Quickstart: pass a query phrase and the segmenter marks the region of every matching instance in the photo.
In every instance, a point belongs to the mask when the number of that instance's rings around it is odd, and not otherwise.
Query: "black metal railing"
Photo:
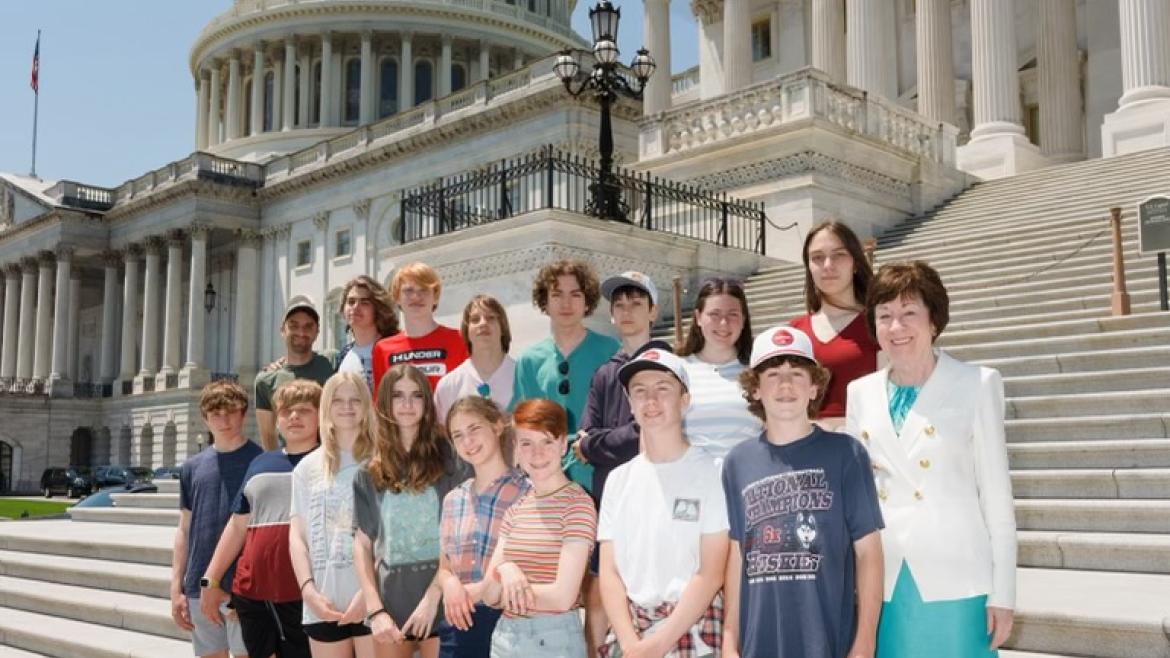
[[[238,382],[239,381],[239,377],[238,373],[230,372],[212,372],[210,376],[210,381],[215,381],[226,380]]]
[[[112,384],[108,384],[85,382],[74,382],[73,387],[73,396],[76,398],[100,398],[112,396]]]
[[[541,209],[556,209],[589,214],[592,186],[598,182],[599,170],[595,162],[580,156],[546,147],[539,152],[458,174],[406,192],[403,197],[397,236],[401,244],[465,229]],[[690,185],[665,180],[645,174],[618,169],[611,177],[621,188],[622,207],[630,223],[645,229],[683,236],[738,249],[764,254],[766,216],[763,205],[705,191]]]

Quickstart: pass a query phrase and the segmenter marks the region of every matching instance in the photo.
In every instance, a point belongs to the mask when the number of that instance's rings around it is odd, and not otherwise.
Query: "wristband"
[[[315,582],[313,577],[309,577],[302,582],[299,587],[299,589],[303,594],[304,587],[308,584],[314,582]]]
[[[366,615],[366,623],[368,624],[372,622],[373,618],[380,614],[389,614],[386,609],[382,607]]]

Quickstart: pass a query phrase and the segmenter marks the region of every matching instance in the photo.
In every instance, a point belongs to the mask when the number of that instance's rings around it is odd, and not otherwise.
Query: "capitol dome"
[[[237,0],[231,9],[209,22],[191,49],[190,65],[197,89],[196,149],[232,158],[260,161],[291,152],[513,70],[557,50],[585,45],[569,26],[576,0]]]

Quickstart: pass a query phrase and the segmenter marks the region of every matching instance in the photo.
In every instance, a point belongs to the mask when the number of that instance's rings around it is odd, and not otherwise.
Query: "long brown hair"
[[[393,301],[385,288],[372,278],[364,274],[353,278],[345,284],[341,299],[342,308],[344,309],[345,301],[351,289],[356,288],[361,288],[369,295],[375,314],[375,325],[380,337],[387,337],[397,334],[399,329],[396,311]]]
[[[688,356],[697,354],[704,348],[705,340],[697,321],[698,314],[702,313],[707,299],[714,295],[729,295],[739,300],[744,319],[742,330],[736,342],[737,359],[745,365],[749,362],[752,344],[752,333],[749,307],[742,283],[734,279],[716,277],[705,280],[700,288],[696,299],[694,315],[686,338],[682,347],[676,351],[679,356]]]
[[[357,373],[343,371],[332,375],[326,382],[321,395],[319,411],[319,432],[321,439],[324,469],[329,479],[336,475],[340,464],[340,449],[334,430],[334,425],[330,416],[333,397],[337,389],[344,384],[349,384],[354,387],[362,401],[362,416],[357,437],[352,448],[354,459],[359,462],[367,458],[373,450],[375,444],[372,425],[372,405],[368,387],[363,376]]]
[[[451,436],[451,424],[456,414],[466,414],[476,416],[482,419],[492,426],[500,428],[497,437],[499,443],[501,454],[507,464],[513,464],[513,438],[511,429],[503,412],[494,402],[477,395],[471,395],[458,399],[449,409],[445,422],[447,436]]]
[[[375,410],[377,418],[375,451],[367,467],[378,490],[399,493],[406,491],[421,492],[442,478],[450,451],[437,425],[433,395],[426,376],[411,364],[399,364],[392,367],[383,377],[379,385]],[[399,427],[392,414],[392,403],[395,383],[405,378],[414,383],[422,393],[424,408],[417,435],[408,452],[404,447]]]
[[[869,287],[874,275],[872,268],[866,256],[861,242],[856,234],[845,224],[835,220],[828,220],[812,228],[806,237],[802,251],[802,257],[804,268],[804,287],[806,310],[809,314],[819,312],[823,303],[822,295],[814,283],[809,265],[809,251],[812,240],[822,231],[829,231],[838,238],[849,253],[854,263],[854,269],[852,277],[852,286],[855,299],[858,303],[864,305]]]

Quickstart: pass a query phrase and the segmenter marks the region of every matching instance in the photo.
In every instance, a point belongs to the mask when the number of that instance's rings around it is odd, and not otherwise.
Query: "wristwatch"
[[[221,585],[219,580],[210,578],[206,576],[202,576],[199,581],[199,585],[201,589],[217,588]]]

